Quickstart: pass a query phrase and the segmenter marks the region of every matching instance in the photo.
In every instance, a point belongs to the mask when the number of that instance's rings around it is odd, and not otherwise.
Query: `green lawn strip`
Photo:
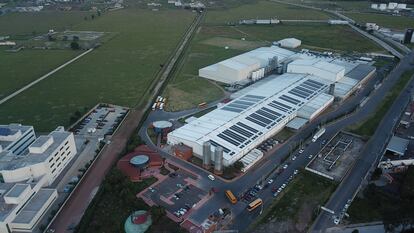
[[[300,173],[287,187],[272,203],[265,211],[260,219],[255,224],[250,227],[251,230],[255,229],[261,225],[271,221],[283,221],[289,219],[294,221],[298,221],[298,216],[301,209],[307,204],[313,211],[311,219],[315,219],[317,211],[319,205],[323,205],[329,198],[336,187],[336,184],[330,181],[311,173],[305,171],[304,173]]]
[[[390,107],[398,96],[403,88],[404,88],[414,73],[414,70],[408,71],[403,74],[392,89],[386,96],[382,102],[380,106],[378,106],[374,113],[370,117],[364,121],[355,125],[349,127],[350,131],[356,134],[367,137],[371,136],[375,131],[381,121],[383,117],[387,112]]]
[[[57,125],[68,126],[70,115],[78,110],[82,112],[100,102],[106,102],[131,107],[135,106],[153,80],[160,67],[168,58],[194,17],[192,12],[177,10],[169,10],[157,12],[137,9],[126,9],[118,11],[109,12],[94,20],[85,21],[73,28],[76,30],[90,30],[108,32],[116,32],[116,36],[91,53],[19,95],[8,102],[0,106],[0,122],[6,123],[13,122],[34,125],[39,131],[47,131],[52,129]]]
[[[375,23],[382,27],[386,27],[396,29],[404,30],[408,28],[412,28],[414,24],[414,19],[409,17],[401,16],[394,16],[386,14],[376,13],[345,13],[345,15],[351,18],[357,22],[365,24],[366,23]]]

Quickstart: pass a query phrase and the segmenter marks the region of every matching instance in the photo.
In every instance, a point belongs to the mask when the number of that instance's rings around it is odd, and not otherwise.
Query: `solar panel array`
[[[243,121],[240,121],[228,128],[217,134],[216,136],[230,145],[243,149],[265,131],[270,129],[303,105],[323,90],[327,85],[314,80],[307,79],[307,80],[271,101],[266,105],[245,117]],[[246,110],[263,100],[266,97],[255,95],[246,95],[221,108],[225,110],[239,113]],[[235,152],[216,142],[217,141],[210,140],[213,146],[219,146],[223,147],[224,152],[232,156]]]

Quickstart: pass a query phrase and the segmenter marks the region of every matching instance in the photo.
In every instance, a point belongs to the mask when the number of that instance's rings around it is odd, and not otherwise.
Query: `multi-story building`
[[[42,136],[35,138],[33,127],[12,124],[7,126],[0,126],[0,141],[4,146],[0,153],[0,174],[2,182],[0,185],[0,232],[31,232],[45,212],[51,206],[58,195],[56,189],[46,187],[51,185],[77,152],[74,136],[72,133],[65,131],[63,127],[59,127],[48,135]]]

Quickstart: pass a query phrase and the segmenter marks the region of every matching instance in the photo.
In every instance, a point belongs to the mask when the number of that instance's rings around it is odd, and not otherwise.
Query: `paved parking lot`
[[[197,178],[192,174],[180,169],[171,174],[166,179],[159,183],[146,190],[142,195],[146,198],[150,199],[156,204],[165,207],[167,211],[175,215],[178,217],[182,217],[182,214],[174,214],[178,211],[183,208],[187,209],[186,212],[197,205],[208,193],[206,191],[196,187]]]
[[[115,106],[105,107],[98,106],[87,116],[77,125],[73,129],[74,133],[78,135],[82,135],[87,137],[92,136],[98,137],[102,139],[107,135],[112,135],[115,129],[125,116],[128,110],[125,108],[119,106]]]

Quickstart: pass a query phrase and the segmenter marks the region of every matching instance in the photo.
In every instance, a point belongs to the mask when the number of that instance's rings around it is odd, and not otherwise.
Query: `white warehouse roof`
[[[301,40],[299,40],[295,38],[284,38],[286,39],[279,40],[278,43],[281,47],[290,48],[296,48],[300,46],[301,44]]]
[[[193,148],[193,152],[197,155],[202,155],[202,144],[207,141],[211,142],[213,146],[223,146],[224,164],[226,166],[235,162],[270,136],[280,130],[291,120],[297,115],[297,111],[306,104],[316,98],[322,93],[324,93],[328,86],[323,79],[311,75],[299,74],[291,74],[287,73],[280,76],[275,77],[265,85],[261,85],[242,96],[228,103],[190,123],[179,128],[168,134],[168,144],[175,144],[183,143]]]
[[[242,54],[225,60],[220,62],[203,68],[199,70],[199,76],[205,78],[220,82],[229,84],[237,82],[243,81],[249,78],[252,72],[265,67],[269,65],[269,60],[276,58],[279,62],[295,54],[294,52],[274,46],[270,47],[262,47]]]
[[[338,81],[340,78],[344,77],[345,72],[345,68],[341,66],[324,61],[317,59],[299,59],[289,63],[287,68],[287,72],[296,73],[312,74],[328,80],[332,82]]]

